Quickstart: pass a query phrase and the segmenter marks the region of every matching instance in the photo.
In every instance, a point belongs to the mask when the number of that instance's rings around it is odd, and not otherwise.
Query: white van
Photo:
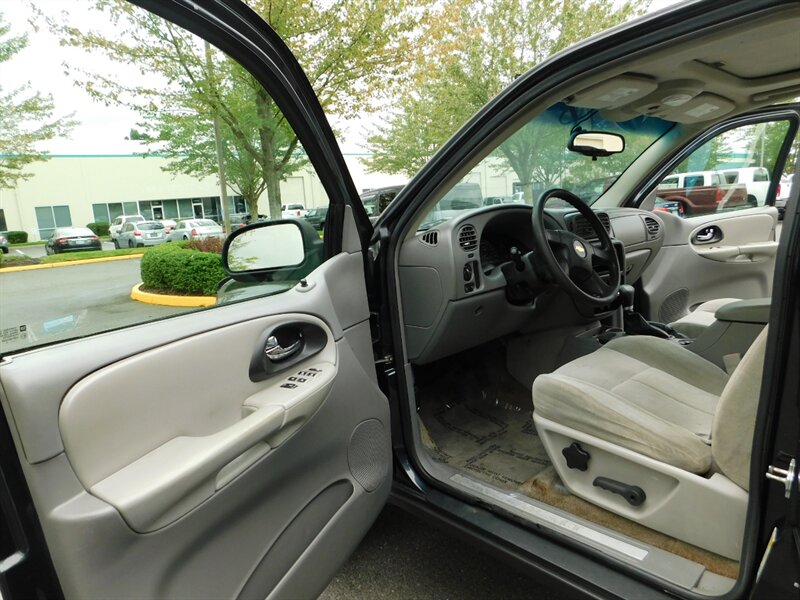
[[[721,171],[727,183],[732,184],[738,183],[746,185],[748,197],[755,200],[758,206],[762,206],[766,204],[767,195],[770,184],[770,174],[768,169],[764,167],[742,167],[744,168],[726,169]]]

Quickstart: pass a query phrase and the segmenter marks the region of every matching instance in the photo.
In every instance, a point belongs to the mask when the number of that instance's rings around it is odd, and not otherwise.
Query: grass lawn
[[[114,256],[141,255],[152,247],[143,248],[139,248],[99,251],[72,252],[52,255],[37,259],[13,254],[3,255],[0,261],[0,268],[40,264],[60,263],[91,259],[112,257]]]
[[[151,248],[149,247],[143,247],[139,248],[128,248],[116,250],[100,251],[91,251],[71,252],[46,256],[39,260],[44,264],[52,263],[69,262],[79,260],[102,258],[106,258],[116,256],[122,256],[136,254],[142,254]]]

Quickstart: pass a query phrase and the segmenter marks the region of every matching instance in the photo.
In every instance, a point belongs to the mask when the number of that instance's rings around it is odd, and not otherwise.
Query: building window
[[[109,212],[107,204],[92,204],[93,216],[93,221],[97,223],[110,223]]]
[[[35,211],[40,239],[44,239],[48,238],[56,227],[68,227],[72,225],[71,217],[69,207],[64,205],[55,206],[35,207]]]
[[[0,231],[7,231],[7,224],[4,212],[4,209],[0,209]]]

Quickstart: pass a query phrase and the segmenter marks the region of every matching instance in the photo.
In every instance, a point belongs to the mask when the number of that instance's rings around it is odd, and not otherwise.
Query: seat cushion
[[[728,375],[716,366],[674,342],[648,336],[628,336],[613,340],[593,353],[570,362],[552,373],[540,376],[534,381],[533,390],[534,411],[543,417],[694,473],[705,473],[711,465],[710,440],[713,416],[720,396],[728,380]]]
[[[694,311],[689,313],[680,319],[670,324],[673,328],[691,338],[696,338],[708,327],[715,322],[715,314],[718,309],[730,303],[738,301],[736,298],[722,298],[705,302],[699,305]]]

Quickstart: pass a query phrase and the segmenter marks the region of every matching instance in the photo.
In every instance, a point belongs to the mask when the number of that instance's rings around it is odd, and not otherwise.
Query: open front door
[[[229,55],[213,54],[218,66],[242,74],[246,68],[272,98],[273,117],[285,118],[284,136],[296,135],[321,186],[315,191],[319,205],[330,203],[324,241],[306,243],[305,267],[271,274],[246,291],[249,298],[202,309],[144,306],[131,299],[124,277],[139,278],[138,259],[2,275],[4,329],[17,318],[26,336],[4,337],[0,367],[0,397],[5,421],[2,459],[5,481],[20,471],[25,479],[5,499],[5,525],[13,535],[4,539],[0,579],[5,597],[30,596],[47,578],[15,578],[35,549],[38,520],[61,591],[69,598],[214,598],[315,597],[359,542],[384,504],[390,488],[389,404],[377,385],[373,361],[361,239],[368,221],[318,102],[292,55],[263,21],[244,7],[227,2],[156,2],[141,3],[165,17],[164,28],[189,52],[208,40]],[[54,277],[66,271],[85,293],[62,298]],[[25,503],[27,492],[38,519],[27,520]],[[191,252],[166,243],[163,254]],[[33,292],[49,287],[47,302]],[[131,188],[126,191],[133,199],[144,191]],[[149,260],[163,249],[154,248],[142,260]],[[135,7],[134,14],[154,17]]]

